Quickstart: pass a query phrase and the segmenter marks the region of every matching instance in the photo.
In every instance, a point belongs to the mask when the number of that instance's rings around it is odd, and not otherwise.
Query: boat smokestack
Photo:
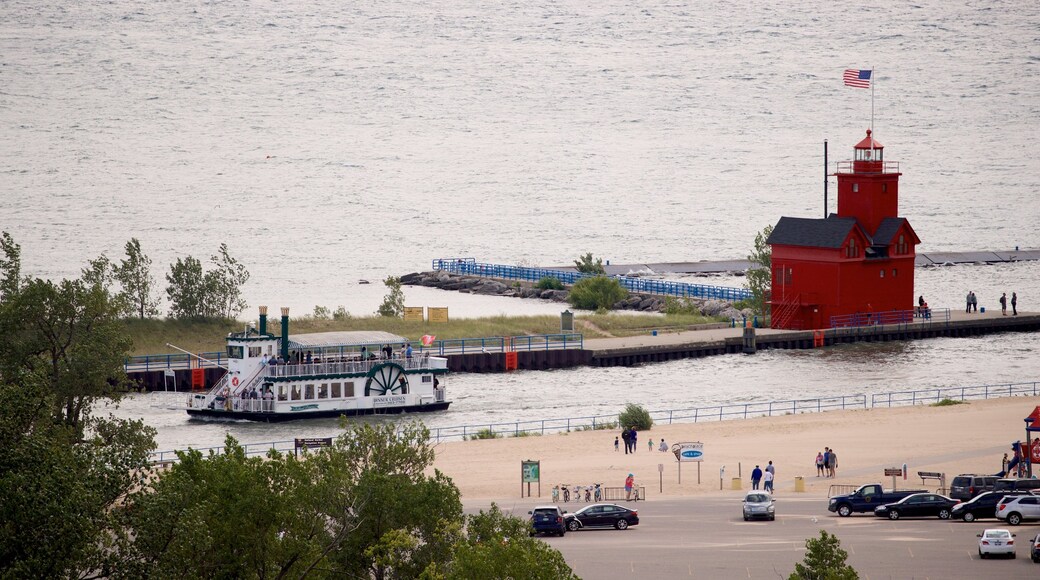
[[[281,307],[281,356],[284,360],[288,360],[289,356],[289,307]]]
[[[259,331],[260,335],[267,335],[267,306],[259,306]]]

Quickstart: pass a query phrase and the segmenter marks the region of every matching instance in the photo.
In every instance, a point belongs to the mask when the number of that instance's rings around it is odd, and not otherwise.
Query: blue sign
[[[681,455],[685,458],[697,458],[702,456],[703,452],[698,450],[690,449],[686,449],[681,452]]]

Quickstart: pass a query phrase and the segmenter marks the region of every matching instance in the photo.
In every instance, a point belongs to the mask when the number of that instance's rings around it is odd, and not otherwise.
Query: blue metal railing
[[[583,335],[576,333],[553,334],[507,337],[472,338],[435,340],[430,346],[416,348],[416,352],[423,353],[427,352],[440,356],[486,352],[499,353],[509,350],[524,351],[578,349],[583,349]],[[215,368],[226,363],[226,354],[221,352],[204,352],[197,355],[217,364],[208,363],[185,354],[148,355],[127,357],[124,362],[124,368],[127,373],[198,368]],[[329,349],[322,351],[326,356],[343,356],[358,353],[362,345],[339,347],[335,350]],[[365,345],[369,352],[378,353],[382,344]]]
[[[433,260],[432,265],[433,269],[456,274],[500,279],[536,282],[546,277],[557,278],[561,283],[570,285],[581,279],[595,275],[568,271],[483,263],[478,263],[472,258],[447,258]],[[623,276],[613,276],[622,286],[631,292],[672,296],[737,301],[751,298],[751,293],[747,289],[705,285]]]
[[[872,394],[869,398],[864,394],[766,402],[734,404],[675,410],[651,411],[650,414],[656,424],[664,424],[727,420],[843,409],[863,409],[932,404],[948,399],[958,401],[1040,395],[1040,382],[1015,383],[958,387],[948,387]],[[496,437],[512,437],[617,427],[618,413],[601,415],[480,424],[430,428],[431,439],[436,441],[477,438],[489,433]],[[288,440],[259,443],[243,444],[247,455],[265,454],[269,450],[292,451],[294,441]],[[176,450],[153,452],[151,458],[152,463],[176,461]],[[219,454],[224,446],[198,448],[205,453],[211,450]]]

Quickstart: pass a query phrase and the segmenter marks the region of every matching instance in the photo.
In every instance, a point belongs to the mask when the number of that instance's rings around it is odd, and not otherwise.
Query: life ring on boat
[[[232,385],[237,387],[239,384],[239,380],[237,377],[233,377],[231,381]]]

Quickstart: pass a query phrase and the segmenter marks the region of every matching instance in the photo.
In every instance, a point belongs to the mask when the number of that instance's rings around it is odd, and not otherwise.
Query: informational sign
[[[325,447],[330,447],[332,444],[332,437],[327,438],[297,438],[294,440],[295,444],[295,452],[298,456],[300,449],[311,449]]]
[[[671,450],[679,462],[700,462],[704,461],[703,442],[683,442],[673,444]]]
[[[540,461],[522,461],[522,481],[525,483],[534,483],[540,481]]]
[[[416,321],[420,322],[424,321],[424,307],[412,307],[404,306],[404,321]]]
[[[895,468],[884,468],[884,476],[890,476],[897,477],[903,475],[903,470],[899,466]]]
[[[1032,442],[1030,457],[1030,462],[1036,464],[1040,464],[1040,438],[1036,438]]]
[[[447,323],[449,320],[448,311],[448,307],[427,307],[428,317],[428,321],[431,323]]]
[[[398,406],[406,404],[407,397],[404,395],[389,395],[385,396],[381,396],[373,397],[373,407],[385,407]]]

